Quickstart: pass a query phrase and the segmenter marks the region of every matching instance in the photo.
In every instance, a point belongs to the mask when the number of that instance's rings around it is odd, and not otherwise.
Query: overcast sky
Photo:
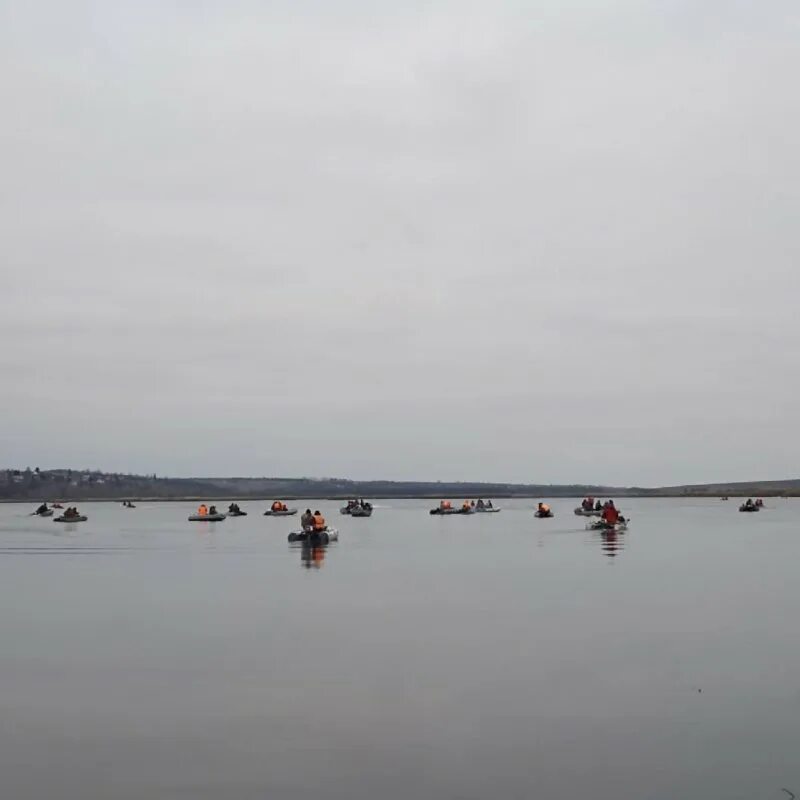
[[[724,0],[542,0],[538,2],[247,2],[0,0],[0,335],[0,462],[5,466],[84,466],[175,475],[287,475],[655,484],[800,476],[798,408],[800,325],[800,99],[800,16],[795,3]]]

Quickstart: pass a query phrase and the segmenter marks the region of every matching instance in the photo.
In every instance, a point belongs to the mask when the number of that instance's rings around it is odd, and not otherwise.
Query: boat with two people
[[[444,515],[467,514],[475,513],[475,506],[466,499],[460,507],[454,507],[450,500],[442,500],[436,508],[430,510],[430,515]]]
[[[338,530],[328,527],[324,517],[318,509],[312,514],[308,508],[301,518],[301,530],[289,532],[288,539],[289,543],[298,542],[303,542],[313,546],[324,545],[332,541],[338,541]]]
[[[136,507],[132,502],[128,500],[124,500],[123,502],[122,500],[122,506],[127,509],[135,509]]]
[[[49,508],[46,502],[43,502],[31,515],[42,517],[51,517],[54,513],[53,508]]]
[[[247,512],[240,509],[239,505],[233,501],[229,506],[227,514],[228,517],[236,517],[247,516]]]
[[[196,513],[189,516],[187,521],[217,522],[226,520],[226,515],[217,511],[216,506],[213,505],[209,507],[204,503],[201,503]]]
[[[475,505],[474,509],[476,513],[497,513],[501,511],[501,509],[497,507],[494,507],[492,501],[488,500],[479,499]]]
[[[79,513],[76,507],[68,507],[61,516],[54,518],[54,522],[63,522],[67,523],[72,522],[82,522],[87,521],[88,517]]]
[[[597,517],[601,516],[603,506],[599,499],[595,500],[593,497],[587,496],[582,502],[580,506],[574,509],[574,514],[580,516],[585,516],[590,517],[597,516]]]
[[[271,505],[270,509],[264,512],[264,516],[290,516],[298,514],[298,508],[290,508],[283,502],[279,500],[275,500]]]
[[[754,501],[749,497],[746,502],[739,507],[739,512],[748,512],[748,513],[760,511],[763,506],[763,501]]]
[[[537,508],[535,512],[535,517],[540,518],[550,518],[554,516],[554,515],[548,504],[539,501]]]

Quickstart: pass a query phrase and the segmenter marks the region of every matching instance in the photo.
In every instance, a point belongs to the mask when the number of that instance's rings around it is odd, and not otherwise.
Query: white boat
[[[592,517],[596,516],[599,517],[602,513],[602,509],[593,509],[589,510],[579,507],[574,509],[574,514],[579,516]]]
[[[312,531],[300,530],[289,532],[288,539],[289,543],[296,542],[306,542],[312,545],[324,545],[329,543],[338,541],[339,531],[334,528],[327,528],[322,531]]]

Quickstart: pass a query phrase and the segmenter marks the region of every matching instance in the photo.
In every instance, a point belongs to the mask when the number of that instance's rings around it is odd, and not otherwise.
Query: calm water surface
[[[632,500],[621,503],[633,523],[615,542],[589,531],[571,512],[576,501],[555,500],[553,520],[534,520],[531,501],[501,501],[502,514],[443,518],[428,516],[429,501],[378,501],[372,519],[341,518],[334,502],[314,502],[341,531],[340,542],[315,553],[288,545],[285,536],[297,522],[260,516],[267,504],[241,503],[252,515],[215,524],[186,522],[190,504],[142,504],[132,512],[114,504],[82,504],[89,522],[69,527],[23,515],[35,506],[0,505],[0,782],[4,797],[76,800],[371,798],[653,798],[789,798],[783,787],[800,794],[799,501],[772,500],[760,515],[737,514],[735,501]]]

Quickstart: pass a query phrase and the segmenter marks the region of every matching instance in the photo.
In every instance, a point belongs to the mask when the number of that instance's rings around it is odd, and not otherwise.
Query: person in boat
[[[483,509],[485,506],[484,502],[482,498],[479,498],[477,502],[476,507],[478,509]]]
[[[471,510],[471,508],[470,501],[466,500],[465,500],[462,505],[462,510],[467,511]]]
[[[592,511],[594,507],[594,502],[592,497],[586,497],[582,502],[582,509],[585,511]]]
[[[217,515],[218,513],[216,506],[212,505],[208,511],[209,515]]]
[[[314,532],[322,532],[326,530],[326,522],[324,517],[319,510],[315,510],[313,517],[313,528]]]
[[[311,511],[311,510],[307,508],[301,517],[301,526],[305,531],[309,530],[313,528],[314,520],[314,516]]]
[[[607,525],[616,525],[620,518],[619,512],[616,508],[613,500],[609,500],[603,508],[602,519]]]
[[[37,509],[35,513],[37,514],[41,514],[46,512],[49,510],[46,502],[43,502]]]
[[[493,505],[491,500],[487,500],[485,504],[485,508],[489,509],[493,508]]]
[[[540,502],[538,504],[538,514],[545,516],[549,515],[550,511],[550,507],[546,503]]]
[[[596,511],[602,511],[604,506],[603,505],[599,499],[598,499],[595,504],[594,509]]]
[[[754,507],[753,499],[749,498],[748,498],[744,505],[746,506],[744,507],[750,508]]]
[[[450,510],[452,507],[451,502],[448,500],[441,500],[439,506],[440,510]]]
[[[755,502],[755,506],[759,507],[759,508],[763,506],[763,500],[759,498]]]
[[[208,508],[205,503],[201,503],[199,507],[198,506],[197,514],[200,516],[207,516],[208,514]]]

